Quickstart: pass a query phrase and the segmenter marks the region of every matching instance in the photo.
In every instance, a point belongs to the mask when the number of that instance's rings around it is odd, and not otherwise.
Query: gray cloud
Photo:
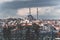
[[[2,8],[3,8],[7,9],[5,8],[9,9],[8,8],[12,9],[16,9],[28,7],[28,8],[31,7],[35,7],[39,6],[37,7],[41,6],[39,7],[49,6],[53,6],[58,5],[59,1],[59,0],[58,1],[54,0],[56,1],[52,0],[33,0],[31,1],[17,1],[7,2],[2,4]]]

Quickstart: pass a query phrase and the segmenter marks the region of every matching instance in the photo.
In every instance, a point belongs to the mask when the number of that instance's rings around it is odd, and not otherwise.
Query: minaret
[[[29,15],[31,15],[31,9],[29,7]]]
[[[38,16],[39,15],[38,12],[38,7],[37,10],[37,21],[39,19]]]

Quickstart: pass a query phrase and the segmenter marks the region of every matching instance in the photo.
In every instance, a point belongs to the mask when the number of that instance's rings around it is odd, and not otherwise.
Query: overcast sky
[[[29,8],[31,8],[31,14],[34,16],[36,16],[36,12],[37,10],[36,9],[38,6],[39,10],[38,8],[39,18],[46,19],[60,19],[60,0],[0,0],[0,18],[14,17],[19,17],[23,16],[23,17],[29,14]]]

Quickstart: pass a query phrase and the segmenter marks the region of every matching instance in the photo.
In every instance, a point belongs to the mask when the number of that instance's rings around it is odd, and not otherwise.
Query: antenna
[[[38,7],[37,10],[37,21],[39,19],[38,16]]]

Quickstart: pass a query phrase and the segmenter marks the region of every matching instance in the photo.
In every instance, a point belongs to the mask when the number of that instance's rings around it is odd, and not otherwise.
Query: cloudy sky
[[[0,0],[0,18],[14,17],[24,17],[29,14],[29,7],[31,10],[31,14],[34,16],[36,16],[37,10],[36,10],[38,7],[39,18],[44,19],[60,19],[60,0]]]

